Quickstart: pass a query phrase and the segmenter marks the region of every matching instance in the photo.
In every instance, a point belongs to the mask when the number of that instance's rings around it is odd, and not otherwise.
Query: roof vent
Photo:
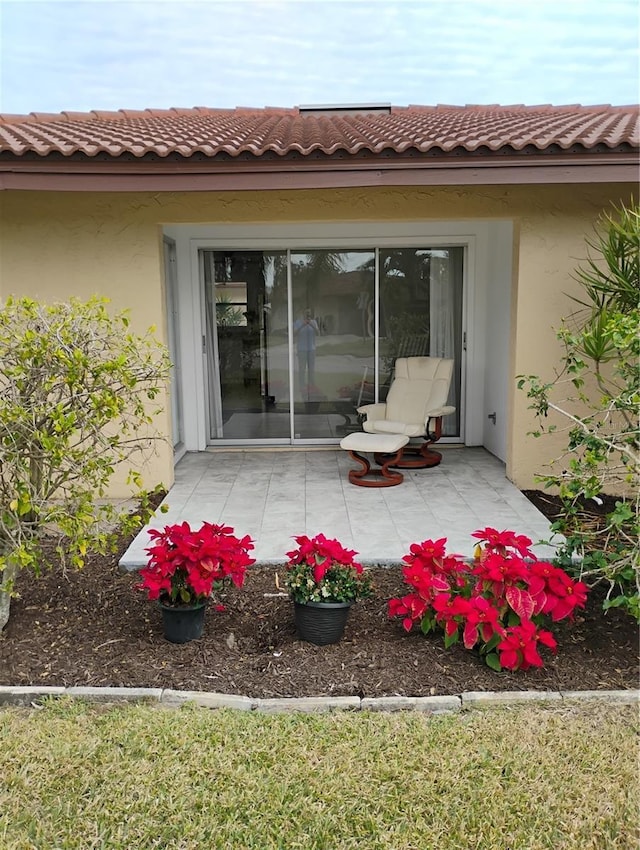
[[[325,114],[359,114],[376,112],[391,114],[391,103],[356,103],[354,104],[324,104],[300,105],[297,107],[301,115],[308,114],[322,115]]]

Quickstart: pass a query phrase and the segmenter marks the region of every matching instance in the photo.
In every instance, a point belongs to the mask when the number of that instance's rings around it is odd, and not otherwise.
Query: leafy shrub
[[[551,411],[567,423],[567,445],[562,457],[555,460],[552,473],[538,476],[538,480],[559,493],[564,509],[553,528],[567,539],[560,552],[560,563],[591,586],[601,583],[609,584],[604,607],[620,606],[640,621],[640,551],[637,543],[640,533],[640,429],[638,423],[638,406],[640,402],[640,292],[639,273],[640,251],[640,208],[633,204],[602,216],[596,239],[587,240],[589,255],[585,264],[576,270],[575,276],[584,288],[579,310],[564,321],[557,335],[565,347],[560,367],[553,379],[547,382],[535,375],[519,376],[518,388],[525,388],[540,427],[531,433],[537,437],[557,429],[557,424],[546,424]],[[621,497],[601,527],[587,521],[582,508],[585,501],[605,493]]]
[[[118,528],[127,534],[151,514],[150,502],[134,460],[142,459],[160,437],[152,425],[154,417],[163,407],[169,364],[166,349],[154,340],[152,327],[144,336],[131,332],[127,313],[110,316],[104,299],[43,305],[27,298],[16,300],[9,298],[0,309],[0,629],[7,623],[15,577],[21,568],[30,568],[37,574],[42,562],[42,544],[45,537],[55,542],[61,561],[81,568],[87,550],[108,551],[114,538],[109,529]],[[139,499],[140,511],[132,515],[126,506],[101,501],[116,468],[123,463],[132,497]]]

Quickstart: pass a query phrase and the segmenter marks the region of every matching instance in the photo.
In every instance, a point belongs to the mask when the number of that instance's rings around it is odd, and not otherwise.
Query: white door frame
[[[464,269],[463,328],[466,342],[462,355],[461,398],[465,401],[461,430],[466,446],[484,445],[487,437],[493,435],[491,451],[504,461],[506,452],[506,422],[509,370],[503,351],[508,350],[509,322],[501,311],[501,321],[493,321],[489,302],[508,308],[512,273],[512,222],[470,220],[466,221],[351,222],[310,222],[286,224],[251,224],[167,225],[163,231],[176,242],[179,290],[185,448],[191,451],[203,451],[207,446],[204,335],[199,256],[200,249],[271,250],[330,248],[335,249],[461,246],[465,248]],[[487,415],[501,405],[494,430],[486,434]],[[491,375],[491,386],[498,388],[493,397],[487,392],[486,375]],[[487,338],[490,331],[493,345],[488,349]]]
[[[177,262],[175,241],[164,235],[163,240],[163,262],[166,320],[166,331],[167,345],[171,360],[170,399],[173,449],[176,460],[180,458],[185,452],[183,432],[184,421],[183,416],[181,354],[179,316]]]

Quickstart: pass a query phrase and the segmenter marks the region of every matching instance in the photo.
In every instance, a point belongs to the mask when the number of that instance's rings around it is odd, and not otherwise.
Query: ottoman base
[[[379,435],[363,432],[350,434],[341,441],[340,446],[349,452],[351,457],[360,464],[362,468],[349,471],[348,476],[350,483],[358,486],[369,487],[384,487],[395,486],[402,483],[404,476],[399,472],[390,468],[400,464],[404,446],[409,442],[409,438],[401,435]],[[380,468],[372,468],[369,460],[361,452],[373,453],[376,462],[380,463]]]

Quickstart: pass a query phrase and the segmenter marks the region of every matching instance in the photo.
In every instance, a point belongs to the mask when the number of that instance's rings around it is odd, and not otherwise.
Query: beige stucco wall
[[[161,339],[166,339],[161,246],[162,225],[184,223],[245,223],[327,221],[443,220],[480,218],[511,219],[515,225],[515,255],[512,297],[511,370],[513,390],[510,396],[507,474],[521,488],[534,486],[534,475],[561,450],[559,439],[534,440],[526,434],[534,425],[523,393],[515,391],[515,375],[532,372],[550,377],[561,353],[553,330],[572,305],[566,294],[577,290],[570,273],[585,253],[584,240],[601,210],[631,196],[629,186],[599,184],[591,186],[547,186],[363,189],[223,193],[155,194],[4,192],[0,200],[0,297],[25,294],[44,300],[99,294],[109,296],[117,309],[129,307],[137,330],[156,323]],[[169,444],[162,446],[144,472],[148,484],[172,482],[172,455]],[[168,413],[159,424],[168,435],[170,425]]]
[[[47,302],[75,297],[87,298],[94,294],[111,298],[113,310],[131,309],[132,329],[142,332],[155,324],[159,340],[166,341],[160,229],[157,223],[138,217],[135,205],[114,197],[101,198],[70,195],[3,193],[0,197],[2,217],[0,221],[0,297],[26,295]],[[170,442],[158,441],[144,455],[149,458],[141,467],[145,485],[150,488],[160,483],[168,487],[173,483],[173,453]],[[122,498],[130,494],[125,482],[126,471],[122,468],[114,477],[110,491],[111,497]],[[164,403],[166,412],[155,420],[162,434],[169,432],[168,404]]]

